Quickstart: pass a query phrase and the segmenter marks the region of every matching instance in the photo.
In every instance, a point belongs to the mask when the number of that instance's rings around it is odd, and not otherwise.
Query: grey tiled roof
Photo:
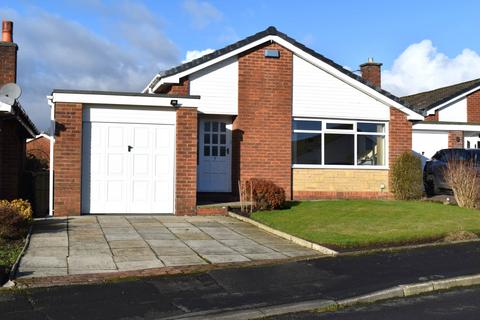
[[[457,96],[469,91],[480,85],[480,79],[477,79],[439,88],[429,91],[419,93],[412,95],[402,97],[403,100],[408,102],[413,107],[416,112],[422,113],[454,98]]]
[[[161,78],[177,74],[197,66],[233,51],[270,35],[274,35],[279,37],[300,49],[338,70],[348,76],[368,86],[387,97],[408,108],[414,110],[410,105],[401,99],[387,91],[380,88],[365,80],[360,76],[344,68],[340,65],[313,50],[298,42],[284,33],[280,32],[275,27],[271,26],[264,30],[235,43],[194,60],[161,72],[158,74],[161,76],[151,83],[151,87],[155,86]]]

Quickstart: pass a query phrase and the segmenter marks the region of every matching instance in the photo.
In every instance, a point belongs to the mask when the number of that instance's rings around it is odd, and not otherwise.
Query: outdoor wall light
[[[171,100],[170,102],[171,106],[176,107],[178,106],[178,100]]]

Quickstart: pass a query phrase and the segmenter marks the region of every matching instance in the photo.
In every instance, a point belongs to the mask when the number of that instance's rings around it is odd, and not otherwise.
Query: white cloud
[[[23,13],[0,8],[0,16],[14,21],[14,39],[18,46],[18,71],[17,80],[23,91],[20,101],[31,118],[42,131],[48,127],[50,111],[45,97],[55,88],[68,89],[113,90],[140,91],[154,75],[159,70],[178,63],[179,54],[175,45],[163,35],[162,28],[143,6],[129,3],[130,10],[124,10],[125,2],[117,2],[115,6],[110,6],[109,15],[103,16],[107,24],[112,26],[113,33],[106,39],[93,32],[76,22],[68,20],[37,8]]]
[[[385,70],[382,74],[382,86],[386,89],[397,95],[402,96],[433,89],[477,78],[480,78],[480,55],[468,48],[452,58],[439,51],[433,45],[431,40],[425,40],[411,45],[400,54],[400,55],[394,62],[391,70]]]
[[[213,5],[206,1],[188,0],[183,1],[183,7],[192,17],[192,23],[195,28],[202,29],[208,26],[211,22],[219,21],[223,19],[223,14]]]
[[[216,50],[212,49],[208,48],[209,49],[201,50],[190,50],[186,52],[186,54],[185,59],[181,62],[184,63],[185,63],[201,57],[205,55],[209,54],[215,51]]]

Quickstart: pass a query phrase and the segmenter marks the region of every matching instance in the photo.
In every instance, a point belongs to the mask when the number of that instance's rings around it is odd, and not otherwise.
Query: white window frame
[[[388,161],[389,157],[389,125],[388,121],[368,120],[350,120],[332,119],[314,118],[294,117],[293,121],[299,120],[300,121],[317,121],[322,122],[321,130],[308,130],[292,129],[292,135],[295,133],[317,133],[321,134],[321,139],[322,143],[321,150],[321,154],[322,164],[292,164],[292,168],[317,168],[340,169],[355,169],[378,170],[384,170],[389,169],[389,165]],[[329,133],[336,134],[349,134],[354,136],[354,165],[330,165],[324,164],[325,160],[325,134]],[[384,161],[385,165],[358,165],[357,160],[357,140],[358,135],[370,135],[384,136],[385,152],[384,157],[385,157]],[[376,123],[384,125],[384,132],[357,132],[358,123]],[[332,123],[353,124],[352,129],[327,129],[327,123]]]

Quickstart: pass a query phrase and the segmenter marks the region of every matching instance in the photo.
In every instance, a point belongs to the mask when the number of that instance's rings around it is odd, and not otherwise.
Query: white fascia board
[[[418,130],[441,131],[471,131],[475,132],[479,131],[480,133],[480,125],[473,125],[458,123],[460,124],[456,124],[428,123],[416,123],[418,124],[413,124],[412,129],[413,130]]]
[[[2,102],[0,102],[0,112],[12,113],[12,106]]]
[[[480,89],[480,85],[472,89],[449,100],[437,106],[428,110],[427,111],[427,115],[434,115],[437,110],[442,109],[442,108],[463,98]]]
[[[158,74],[153,77],[153,78],[148,84],[142,91],[142,93],[153,93],[153,91],[151,87],[152,87],[153,82],[157,80],[159,77],[160,79],[160,74]]]
[[[96,104],[122,105],[139,106],[157,106],[174,108],[171,104],[171,100],[178,100],[178,107],[198,107],[197,104],[198,99],[194,99],[173,97],[143,96],[119,95],[97,94],[64,93],[53,93],[52,103],[58,102],[73,103]]]
[[[337,78],[386,105],[394,107],[407,114],[409,120],[424,120],[424,117],[399,103],[389,98],[375,90],[343,73],[332,66],[309,54],[280,37],[273,35],[269,35],[226,54],[184,71],[174,75],[162,78],[151,91],[154,92],[164,83],[179,83],[181,78],[236,55],[240,53],[248,50],[268,41],[272,41],[277,43],[288,49],[300,57],[319,68]]]

